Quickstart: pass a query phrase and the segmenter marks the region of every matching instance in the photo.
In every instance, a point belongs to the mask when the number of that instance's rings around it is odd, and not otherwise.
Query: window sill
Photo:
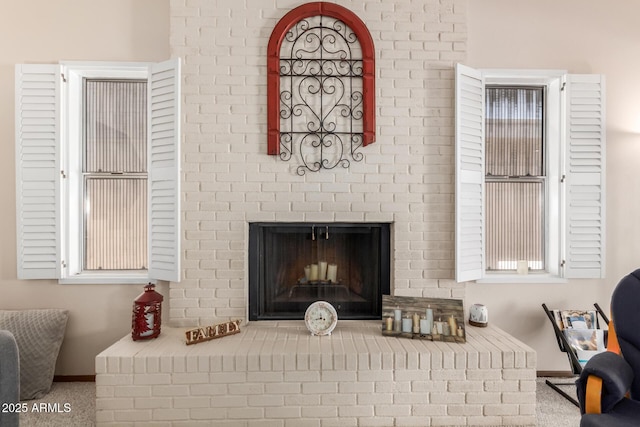
[[[71,276],[59,279],[58,282],[61,284],[133,284],[137,285],[142,284],[146,284],[155,281],[150,280],[147,272],[127,271],[123,271],[121,272],[112,272],[108,273],[100,272],[84,272]]]
[[[567,279],[551,274],[494,274],[492,275],[487,275],[482,279],[476,280],[476,283],[483,284],[516,284],[520,283],[525,284],[549,284],[568,283]]]

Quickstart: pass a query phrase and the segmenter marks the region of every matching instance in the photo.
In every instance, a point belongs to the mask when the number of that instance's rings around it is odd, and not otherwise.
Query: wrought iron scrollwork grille
[[[343,21],[325,16],[316,16],[298,21],[286,34],[281,47],[280,64],[280,159],[287,161],[294,157],[299,158],[301,164],[295,171],[302,176],[308,171],[316,171],[338,167],[348,168],[351,161],[362,161],[363,155],[358,151],[363,145],[363,61],[359,42],[354,32]]]

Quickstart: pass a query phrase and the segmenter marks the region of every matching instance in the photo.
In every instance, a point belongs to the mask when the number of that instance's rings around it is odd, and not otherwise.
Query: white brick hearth
[[[97,425],[214,426],[446,426],[535,425],[535,386],[536,356],[533,350],[497,328],[467,328],[467,344],[459,344],[414,340],[382,336],[378,321],[341,321],[331,337],[311,337],[301,321],[253,322],[243,328],[240,334],[189,346],[185,344],[184,328],[165,328],[159,338],[145,342],[133,342],[128,335],[96,357]]]

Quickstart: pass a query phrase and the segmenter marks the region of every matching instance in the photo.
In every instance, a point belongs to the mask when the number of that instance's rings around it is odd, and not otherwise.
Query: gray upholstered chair
[[[5,427],[13,427],[19,425],[19,412],[11,410],[11,406],[6,406],[5,404],[20,404],[20,382],[19,359],[18,349],[16,341],[12,333],[6,330],[0,330],[0,405],[8,411],[0,410],[0,426]]]

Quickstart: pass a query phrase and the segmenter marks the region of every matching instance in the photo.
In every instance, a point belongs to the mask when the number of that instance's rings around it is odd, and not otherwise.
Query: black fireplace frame
[[[249,294],[248,298],[249,308],[249,321],[272,320],[299,320],[304,318],[304,312],[291,313],[291,312],[272,314],[263,312],[260,302],[259,294],[260,290],[260,278],[264,267],[263,264],[264,260],[260,258],[260,245],[264,235],[259,234],[264,232],[271,227],[289,227],[293,228],[308,227],[310,231],[315,230],[320,235],[327,229],[354,227],[379,229],[380,236],[379,243],[380,261],[378,267],[378,274],[380,278],[380,289],[378,301],[374,302],[370,313],[364,314],[339,314],[340,319],[361,320],[381,319],[382,311],[382,295],[390,295],[391,247],[391,223],[369,223],[327,222],[253,222],[249,224],[249,245],[248,256],[249,266],[248,270],[249,286]]]

